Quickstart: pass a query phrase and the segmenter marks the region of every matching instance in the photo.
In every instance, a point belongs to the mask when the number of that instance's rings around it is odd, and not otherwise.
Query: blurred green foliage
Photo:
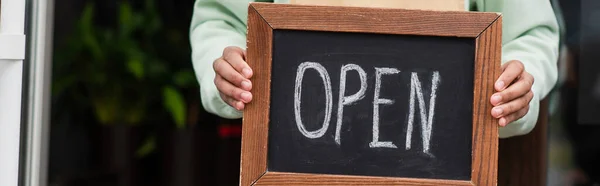
[[[170,122],[180,128],[184,128],[187,122],[188,108],[186,96],[186,90],[195,90],[187,92],[197,92],[197,85],[190,61],[189,43],[185,38],[188,31],[173,30],[177,28],[164,27],[159,13],[153,0],[145,0],[137,9],[127,1],[119,2],[115,23],[111,25],[101,25],[96,22],[101,19],[92,2],[87,3],[74,29],[67,42],[56,49],[54,62],[52,89],[53,100],[57,100],[53,109],[53,115],[56,110],[63,110],[70,114],[89,114],[95,116],[95,122],[102,125],[123,125],[134,126],[150,122]],[[189,94],[188,98],[198,99],[196,94]]]

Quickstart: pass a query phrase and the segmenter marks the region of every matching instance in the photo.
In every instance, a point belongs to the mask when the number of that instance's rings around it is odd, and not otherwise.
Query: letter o
[[[298,67],[295,81],[294,104],[294,111],[296,124],[300,132],[305,136],[312,139],[322,137],[326,132],[328,128],[330,122],[332,109],[332,90],[331,81],[328,73],[324,67],[320,64],[315,62],[302,62]],[[302,83],[304,74],[307,69],[315,69],[319,74],[323,82],[325,90],[325,116],[324,121],[321,128],[317,130],[313,131],[307,131],[302,121],[301,114],[301,101]]]

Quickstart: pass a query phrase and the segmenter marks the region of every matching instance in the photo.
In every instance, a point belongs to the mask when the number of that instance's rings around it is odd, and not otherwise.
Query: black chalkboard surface
[[[469,180],[471,171],[472,106],[468,104],[473,98],[474,38],[427,37],[357,33],[343,33],[308,31],[274,30],[273,35],[273,49],[270,122],[269,126],[268,171],[380,176],[391,176]],[[343,66],[356,68],[348,68],[344,85],[340,77]],[[412,133],[407,134],[408,123],[412,123]],[[348,103],[340,105],[340,95]],[[325,117],[327,117],[327,127],[323,128]],[[433,84],[438,88],[432,94]],[[378,141],[380,145],[370,144],[374,141]],[[362,83],[359,71],[364,75]],[[373,97],[378,89],[378,98]],[[339,95],[342,88],[345,93]],[[378,140],[373,139],[377,134]]]
[[[464,186],[481,185],[492,186],[497,184],[498,142],[498,121],[491,116],[489,98],[494,92],[493,85],[500,71],[502,16],[495,13],[484,13],[299,5],[263,3],[251,3],[248,12],[247,61],[255,74],[251,77],[253,101],[245,105],[243,119],[240,185],[459,185]]]

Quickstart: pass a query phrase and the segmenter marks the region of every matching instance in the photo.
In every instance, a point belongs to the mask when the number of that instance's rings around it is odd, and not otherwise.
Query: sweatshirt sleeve
[[[503,64],[511,60],[519,60],[524,64],[525,70],[533,76],[535,80],[532,89],[534,96],[530,103],[530,108],[526,116],[518,120],[511,123],[505,127],[500,128],[499,134],[500,138],[506,138],[514,136],[528,134],[535,126],[539,113],[539,106],[541,100],[548,95],[556,83],[558,74],[557,69],[558,48],[559,40],[559,29],[557,21],[549,0],[477,0],[477,5],[478,9],[488,12],[501,12],[503,15],[503,31],[502,62]]]
[[[190,41],[192,49],[192,59],[193,65],[197,79],[200,85],[200,93],[202,102],[204,109],[223,118],[234,119],[242,117],[242,112],[238,111],[224,102],[220,97],[214,82],[215,73],[211,64],[221,56],[224,48],[230,46],[237,46],[241,48],[246,48],[246,33],[247,11],[249,0],[196,0],[190,28]]]

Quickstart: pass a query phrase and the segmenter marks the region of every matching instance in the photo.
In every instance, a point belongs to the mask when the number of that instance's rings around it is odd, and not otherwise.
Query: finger
[[[240,101],[246,103],[250,102],[252,99],[252,95],[249,91],[245,91],[235,86],[226,80],[221,77],[221,76],[217,75],[215,78],[215,84],[217,88],[220,92],[226,96],[233,98],[236,101]]]
[[[533,97],[533,92],[529,91],[528,93],[523,96],[513,100],[507,103],[497,106],[492,109],[492,116],[496,118],[498,118],[506,116],[511,114],[521,109],[529,106],[529,103]]]
[[[526,94],[530,91],[534,81],[533,76],[532,76],[526,72],[524,72],[516,82],[504,90],[500,92],[495,93],[491,98],[490,101],[492,105],[497,106],[503,103],[505,103],[515,99],[522,96]]]
[[[509,85],[520,75],[521,75],[524,70],[524,68],[523,64],[519,61],[514,60],[507,63],[502,66],[503,71],[499,78],[498,79],[495,84],[495,89],[498,91],[502,91]]]
[[[243,89],[247,91],[251,90],[252,86],[251,82],[247,79],[245,78],[228,63],[221,59],[218,59],[213,65],[213,67],[216,73],[217,74],[234,85]]]
[[[253,73],[251,69],[248,64],[244,61],[245,55],[244,50],[238,47],[228,47],[224,49],[223,55],[223,59],[227,62],[237,71],[242,74],[246,78],[251,78]]]
[[[515,121],[523,117],[528,113],[529,107],[529,106],[526,107],[521,109],[516,112],[501,118],[500,117],[499,124],[499,125],[503,127],[509,124],[510,123]]]
[[[222,93],[220,93],[221,98],[229,105],[237,110],[243,110],[245,106],[244,102],[238,101]]]

